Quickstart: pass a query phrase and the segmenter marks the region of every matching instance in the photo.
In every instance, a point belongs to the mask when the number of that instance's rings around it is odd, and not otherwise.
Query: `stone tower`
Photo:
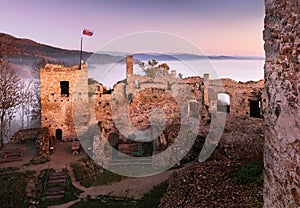
[[[264,37],[266,58],[265,67],[265,95],[266,99],[265,120],[266,128],[265,137],[265,151],[264,155],[265,173],[264,196],[264,207],[300,207],[300,0],[265,0],[266,11]]]
[[[130,55],[126,57],[126,76],[127,78],[133,75],[133,57],[134,56]]]
[[[88,72],[87,65],[82,65],[81,70],[78,70],[78,66],[68,67],[57,65],[47,64],[44,68],[40,70],[40,86],[41,108],[41,128],[48,128],[50,136],[54,136],[57,140],[66,141],[77,138],[77,134],[75,130],[75,123],[77,126],[87,126],[89,117],[88,84]]]

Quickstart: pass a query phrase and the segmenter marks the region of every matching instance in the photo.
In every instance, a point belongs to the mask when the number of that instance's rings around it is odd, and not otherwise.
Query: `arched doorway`
[[[57,140],[62,141],[62,130],[60,129],[56,129],[56,135],[55,133],[56,137],[55,135],[56,139]]]
[[[217,111],[222,112],[230,113],[230,96],[228,94],[224,93],[219,93],[217,97],[218,101],[217,99]]]

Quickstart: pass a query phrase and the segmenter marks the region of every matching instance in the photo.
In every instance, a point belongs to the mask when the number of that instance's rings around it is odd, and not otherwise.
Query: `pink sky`
[[[25,1],[19,0],[9,0],[1,3],[0,13],[1,23],[0,32],[7,33],[15,36],[28,38],[43,43],[62,48],[73,49],[79,49],[81,33],[84,27],[95,30],[95,35],[90,38],[85,38],[84,49],[88,51],[96,51],[109,42],[122,36],[133,33],[145,31],[159,31],[173,34],[181,37],[193,43],[206,54],[211,55],[233,55],[256,56],[264,56],[262,35],[264,12],[264,0],[188,0],[184,1],[178,0],[169,1],[165,0],[142,1],[136,0],[114,0],[110,1],[98,0],[89,0],[85,1],[79,0],[68,0],[64,1],[56,0],[50,1],[42,0],[38,1],[30,0]]]

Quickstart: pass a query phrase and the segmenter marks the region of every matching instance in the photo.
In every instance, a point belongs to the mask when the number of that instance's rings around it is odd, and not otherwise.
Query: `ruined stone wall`
[[[266,58],[265,67],[265,95],[266,99],[265,118],[266,129],[265,136],[265,150],[264,154],[265,170],[264,199],[264,207],[300,207],[300,108],[300,0],[265,0],[266,11],[264,37]]]
[[[40,129],[38,128],[34,128],[36,129],[28,129],[20,130],[16,132],[15,133],[11,139],[10,142],[13,143],[17,143],[21,141],[34,139],[35,140],[37,139],[40,132]]]
[[[133,74],[132,69],[133,61],[131,57],[127,59],[127,79],[114,85],[113,91],[109,94],[100,93],[96,100],[96,119],[101,122],[102,126],[107,134],[113,130],[113,116],[111,107],[112,107],[113,102],[124,102],[123,107],[131,103],[129,108],[133,109],[136,107],[135,113],[130,116],[132,120],[138,120],[139,122],[134,125],[143,126],[139,129],[143,129],[147,125],[143,125],[147,119],[148,111],[147,107],[153,96],[158,96],[161,103],[164,103],[171,100],[167,94],[176,99],[184,100],[185,106],[180,116],[186,117],[191,115],[191,109],[197,107],[200,120],[209,121],[211,113],[217,111],[217,100],[218,93],[226,93],[230,95],[231,105],[230,115],[250,115],[250,101],[252,100],[261,102],[260,117],[263,114],[264,100],[263,90],[264,86],[263,80],[256,82],[251,81],[244,83],[228,79],[209,80],[209,74],[204,74],[204,78],[198,77],[190,77],[182,79],[177,77],[172,74],[165,77],[160,77],[152,78]],[[136,97],[140,94],[145,92],[151,99],[140,102]],[[160,89],[161,93],[151,95],[148,91],[151,89]],[[169,107],[172,109],[174,116],[176,113],[176,107]],[[140,103],[144,105],[132,107],[132,105],[136,105],[136,101]],[[193,92],[193,97],[187,97],[188,92]],[[124,109],[124,114],[126,109]]]
[[[224,79],[212,80],[209,81],[208,94],[211,103],[212,111],[216,111],[217,105],[216,100],[217,102],[218,97],[217,97],[219,93],[224,93],[230,95],[230,114],[235,116],[246,115],[250,116],[250,101],[261,101],[261,110],[260,115],[263,116],[263,109],[265,104],[264,99],[264,82],[265,81],[261,80],[257,82],[252,81],[244,82],[237,82],[231,79],[223,78]]]
[[[144,131],[150,128],[150,119],[151,112],[155,109],[160,109],[161,111],[155,121],[159,121],[166,119],[166,125],[162,133],[153,142],[153,154],[159,153],[174,142],[178,135],[178,130],[187,124],[182,123],[182,118],[187,118],[197,120],[194,125],[198,125],[209,122],[211,118],[211,113],[217,112],[217,97],[218,93],[228,93],[231,97],[231,109],[230,113],[234,115],[249,115],[250,107],[250,100],[261,101],[263,106],[264,97],[263,92],[264,84],[263,80],[256,82],[251,81],[244,83],[234,81],[230,79],[209,80],[209,74],[205,74],[204,78],[198,77],[189,77],[183,79],[176,77],[174,73],[163,77],[152,78],[133,74],[132,67],[133,62],[132,57],[127,59],[127,79],[123,81],[116,83],[110,93],[105,93],[102,91],[95,95],[95,109],[96,119],[99,123],[103,137],[94,140],[94,154],[99,150],[100,141],[107,140],[111,133],[119,135],[119,143],[129,143],[133,142],[119,132],[120,131],[129,133],[132,132],[132,126],[139,130]],[[159,163],[165,159],[159,158],[157,162]],[[122,122],[122,130],[118,128]],[[117,109],[112,107],[118,105]]]
[[[74,122],[77,121],[76,125],[80,125],[82,126],[87,125],[89,112],[88,101],[88,88],[87,65],[83,65],[81,70],[78,70],[78,66],[70,67],[66,67],[59,65],[55,65],[47,64],[44,68],[40,70],[40,82],[41,110],[41,124],[42,128],[49,128],[49,136],[57,136],[55,131],[60,130],[62,131],[62,140],[64,141],[71,140],[77,137],[75,129]],[[68,81],[69,85],[68,94],[61,94],[61,81]]]

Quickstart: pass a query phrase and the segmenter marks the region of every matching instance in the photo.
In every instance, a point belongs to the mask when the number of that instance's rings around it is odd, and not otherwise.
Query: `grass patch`
[[[47,170],[43,170],[40,174],[39,179],[40,184],[39,189],[41,194],[39,195],[38,200],[39,202],[38,207],[47,207],[53,205],[57,205],[66,203],[70,201],[76,200],[78,197],[83,191],[78,189],[72,184],[70,175],[68,171],[67,170],[63,170],[67,172],[67,179],[65,187],[65,193],[63,198],[62,199],[54,200],[50,200],[45,198],[44,193],[44,186],[47,174]],[[50,169],[49,173],[54,172],[56,172],[52,169]]]
[[[17,171],[20,169],[17,167],[7,167],[5,168],[0,168],[0,173],[10,172]]]
[[[168,185],[167,181],[156,186],[143,196],[140,200],[136,200],[128,198],[111,196],[100,196],[96,199],[89,199],[82,201],[79,202],[70,207],[73,208],[79,208],[83,207],[96,208],[100,207],[107,208],[121,208],[119,207],[126,208],[155,208],[159,205],[160,201],[160,199],[166,191]]]
[[[20,172],[9,172],[11,173],[7,173],[0,175],[0,206],[3,207],[29,207],[28,196],[27,198],[26,190],[26,186],[28,181],[28,177],[26,173]]]
[[[127,177],[123,176],[122,176],[103,169],[92,161],[88,161],[88,163],[76,162],[72,163],[71,166],[73,169],[76,178],[84,187],[99,186],[113,183],[114,182],[118,182]]]
[[[168,181],[166,181],[154,187],[139,200],[137,204],[137,207],[142,208],[155,208],[159,205],[160,201],[161,198],[166,191],[168,186]]]
[[[96,177],[93,184],[91,185],[96,186],[105,185],[110,184],[114,182],[118,182],[127,177],[120,175],[119,175],[106,170],[105,169],[102,173],[97,176]]]
[[[236,176],[238,183],[243,184],[255,183],[260,186],[261,185],[263,185],[263,161],[261,160],[262,161],[250,162],[246,163],[240,166],[238,169]]]
[[[121,197],[107,196],[100,196],[96,199],[89,199],[82,201],[79,202],[71,206],[70,208],[81,208],[83,207],[96,208],[100,207],[105,208],[132,208],[136,207],[134,200],[126,198]]]

